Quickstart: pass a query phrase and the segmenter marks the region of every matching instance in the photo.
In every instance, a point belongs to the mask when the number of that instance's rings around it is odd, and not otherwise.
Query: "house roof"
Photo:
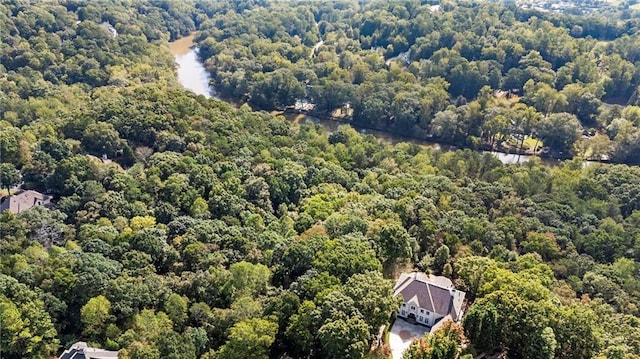
[[[4,210],[8,210],[13,213],[20,213],[33,207],[37,205],[42,205],[47,204],[50,200],[52,196],[45,195],[39,192],[31,190],[27,190],[15,195],[6,196],[0,199],[0,212],[3,212]]]
[[[118,351],[110,351],[102,349],[88,347],[87,342],[77,342],[68,349],[63,352],[59,359],[109,359],[118,358]]]
[[[454,289],[451,281],[445,277],[426,276],[428,275],[418,272],[402,274],[394,286],[394,296],[401,295],[406,303],[412,302],[418,305],[419,307],[443,316],[451,314],[453,318],[458,319],[461,313],[462,301],[464,297],[465,293]]]

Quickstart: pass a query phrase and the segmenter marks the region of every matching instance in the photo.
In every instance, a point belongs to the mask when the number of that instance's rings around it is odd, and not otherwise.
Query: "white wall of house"
[[[443,318],[443,316],[429,311],[423,308],[420,308],[417,304],[413,302],[403,303],[402,302],[398,316],[406,319],[412,314],[416,317],[416,322],[428,326],[433,326],[439,319]]]

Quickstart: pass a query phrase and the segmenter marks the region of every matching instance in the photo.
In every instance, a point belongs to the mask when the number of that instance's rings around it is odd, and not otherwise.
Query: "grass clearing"
[[[540,148],[544,146],[542,141],[533,137],[526,137],[524,143],[524,148],[528,149],[533,150],[537,143],[538,148]]]

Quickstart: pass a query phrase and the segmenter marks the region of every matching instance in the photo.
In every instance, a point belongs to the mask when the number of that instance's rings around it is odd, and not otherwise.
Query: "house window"
[[[415,310],[417,308],[415,306],[411,306],[411,310]]]
[[[402,303],[402,307],[406,307],[406,303]]]
[[[405,310],[402,310],[401,313],[403,316],[407,314],[406,313]]]
[[[424,317],[420,316],[419,319],[419,321],[424,322]]]
[[[423,313],[424,313],[424,309],[420,309],[420,312]]]

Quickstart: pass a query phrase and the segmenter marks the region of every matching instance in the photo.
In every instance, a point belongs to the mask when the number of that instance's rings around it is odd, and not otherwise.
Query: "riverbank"
[[[392,145],[403,142],[413,143],[422,146],[428,146],[440,151],[451,151],[463,149],[468,149],[485,154],[489,154],[497,158],[504,164],[515,164],[528,162],[534,158],[539,158],[544,164],[553,166],[558,164],[565,160],[570,160],[574,157],[567,156],[563,157],[556,157],[548,153],[540,153],[536,154],[524,152],[519,153],[515,150],[509,151],[480,146],[476,148],[438,140],[427,139],[417,136],[396,134],[383,130],[360,125],[347,119],[342,119],[329,116],[318,116],[314,113],[306,113],[286,111],[271,111],[271,114],[277,115],[281,115],[294,124],[299,124],[305,122],[312,122],[320,125],[330,132],[336,131],[340,125],[349,125],[364,135],[369,134],[374,136]],[[585,166],[597,163],[609,163],[605,161],[583,160]]]
[[[560,157],[550,153],[519,153],[499,148],[492,148],[482,145],[474,147],[455,143],[449,143],[438,139],[396,134],[382,129],[368,127],[345,118],[338,119],[326,114],[313,112],[307,113],[288,113],[284,111],[272,111],[273,114],[282,115],[293,123],[307,121],[318,123],[331,132],[336,131],[339,125],[346,124],[351,126],[363,134],[371,134],[389,143],[394,144],[401,142],[409,142],[425,146],[429,146],[439,150],[449,151],[466,148],[483,153],[491,154],[505,164],[514,164],[527,162],[536,157],[541,159],[546,165],[556,165],[561,160],[572,159],[567,155]],[[242,105],[230,99],[221,98],[215,95],[215,91],[210,85],[210,76],[199,59],[194,41],[194,34],[187,36],[170,43],[169,48],[175,59],[178,66],[178,80],[186,88],[197,94],[223,101],[236,108]],[[586,164],[596,163],[601,161],[585,161]]]
[[[364,135],[372,135],[385,142],[393,145],[403,142],[412,143],[421,146],[427,146],[439,151],[453,151],[465,148],[449,144],[427,140],[422,138],[398,135],[379,130],[361,127],[350,122],[324,119],[305,114],[297,113],[289,113],[281,111],[272,111],[271,114],[284,116],[290,122],[297,125],[307,122],[318,124],[330,132],[337,131],[339,126],[346,124],[354,128],[360,133]],[[534,155],[519,155],[516,153],[511,153],[477,149],[472,150],[485,154],[489,154],[495,157],[505,164],[515,164],[528,162],[534,158],[539,158],[545,165],[557,165],[559,160],[551,158],[546,158]],[[591,164],[591,161],[586,161],[587,164]]]

